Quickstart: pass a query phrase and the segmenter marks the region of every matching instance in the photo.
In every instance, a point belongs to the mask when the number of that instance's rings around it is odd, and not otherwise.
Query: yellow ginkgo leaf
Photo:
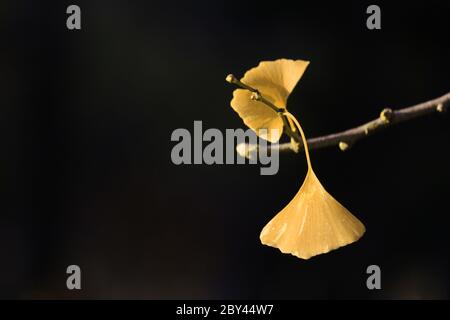
[[[325,190],[317,178],[313,170],[309,170],[303,184],[298,192],[288,205],[271,220],[264,228],[261,233],[260,238],[263,244],[278,248],[282,253],[289,253],[303,259],[308,259],[313,256],[328,252],[356,241],[364,234],[365,228],[363,224]]]
[[[259,91],[266,99],[279,108],[286,108],[287,99],[306,69],[309,63],[308,61],[298,60],[279,59],[274,61],[263,61],[258,66],[247,71],[241,81],[243,83]],[[233,93],[233,98],[231,102],[231,106],[239,115],[247,126],[253,130],[259,136],[271,142],[277,142],[281,137],[283,130],[283,121],[276,112],[259,101],[252,100],[250,91],[243,89],[236,89]],[[273,131],[271,129],[278,129]]]
[[[260,239],[263,244],[278,248],[282,253],[290,253],[300,258],[307,259],[316,255],[328,252],[356,241],[364,234],[365,228],[363,224],[325,190],[316,176],[312,168],[306,138],[300,125],[292,114],[285,112],[284,114],[294,122],[301,134],[308,166],[308,171],[304,181],[298,192],[288,205],[273,218],[263,229],[260,235]]]

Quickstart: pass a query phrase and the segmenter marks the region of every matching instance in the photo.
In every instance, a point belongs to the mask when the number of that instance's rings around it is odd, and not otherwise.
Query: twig
[[[435,99],[402,109],[394,110],[388,108],[383,110],[378,118],[354,128],[324,136],[308,139],[308,144],[309,150],[324,148],[328,147],[337,146],[343,151],[347,150],[354,145],[357,141],[391,126],[395,124],[411,120],[434,112],[443,113],[447,110],[450,104],[450,93]],[[275,146],[281,151],[287,151],[298,152],[303,150],[303,144],[301,140],[294,136],[290,135],[299,144],[283,143]],[[258,146],[248,145],[240,150],[250,150],[243,155],[250,158],[254,153],[258,151]],[[275,147],[268,145],[269,149]]]
[[[354,128],[340,132],[319,137],[313,138],[307,140],[309,149],[318,149],[337,145],[343,151],[347,150],[361,139],[384,129],[393,125],[436,112],[441,113],[445,112],[450,104],[450,93],[449,93],[435,99],[412,106],[397,110],[385,109],[381,112],[379,117],[369,122]],[[290,143],[286,143],[279,146],[280,151],[291,150]],[[299,149],[302,150],[303,146],[301,142],[300,143]]]

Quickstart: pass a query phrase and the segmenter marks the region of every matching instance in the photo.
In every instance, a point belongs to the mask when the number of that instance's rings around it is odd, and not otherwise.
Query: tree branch
[[[307,140],[309,149],[316,149],[334,146],[338,146],[343,151],[347,150],[358,141],[366,137],[396,124],[429,114],[436,112],[441,113],[445,112],[450,104],[450,92],[440,97],[426,102],[397,110],[385,109],[381,112],[379,117],[371,121],[356,127],[341,132],[313,138]],[[277,148],[281,151],[287,151],[298,152],[304,149],[301,140],[295,139],[298,144],[297,147],[291,143],[286,143],[270,146],[266,148]],[[248,158],[258,151],[258,146],[252,145],[246,145],[240,149],[242,154]],[[241,150],[247,150],[244,152]]]

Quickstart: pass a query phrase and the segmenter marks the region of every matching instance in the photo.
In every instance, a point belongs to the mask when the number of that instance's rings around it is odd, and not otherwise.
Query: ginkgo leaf
[[[363,224],[327,192],[321,184],[312,169],[310,168],[300,190],[287,206],[282,210],[265,226],[260,235],[260,239],[263,244],[277,248],[284,253],[289,253],[303,259],[308,259],[313,256],[328,252],[356,241],[364,234],[365,228]]]
[[[283,122],[280,116],[276,112],[259,101],[251,100],[251,92],[244,89],[236,89],[233,93],[233,97],[231,104],[234,110],[238,112],[239,116],[243,119],[244,123],[256,133],[260,137],[273,143],[277,142],[280,138],[283,132]]]
[[[266,99],[279,108],[286,108],[288,97],[305,71],[309,63],[308,61],[298,60],[279,59],[274,61],[263,61],[258,66],[247,71],[240,81],[258,90]],[[259,136],[271,142],[277,142],[281,137],[283,130],[283,121],[276,112],[259,101],[252,100],[250,91],[242,89],[236,89],[233,93],[233,98],[231,102],[231,106],[239,115],[247,126],[253,130]],[[271,132],[273,128],[278,130],[275,132]],[[260,129],[266,129],[264,132]]]

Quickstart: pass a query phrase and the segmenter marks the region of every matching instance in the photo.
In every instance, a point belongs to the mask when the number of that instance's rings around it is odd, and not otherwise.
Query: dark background
[[[368,231],[359,241],[338,250],[304,261],[260,244],[259,231],[296,193],[307,170],[303,155],[281,154],[279,174],[260,177],[258,165],[173,165],[170,158],[172,130],[179,128],[193,129],[193,120],[202,120],[204,128],[244,128],[244,124],[229,105],[234,88],[223,81],[228,72],[240,76],[263,60],[286,58],[311,60],[310,66],[290,98],[288,109],[298,117],[309,138],[346,129],[375,118],[384,107],[400,108],[438,97],[450,90],[448,1],[375,2],[382,9],[382,30],[370,31],[365,27],[367,2],[273,1],[269,2],[197,1],[190,3],[143,1],[1,1],[0,8],[1,53],[0,62],[0,298],[263,298],[267,299],[386,298],[448,298],[450,293],[448,220],[450,188],[450,115],[432,115],[406,123],[361,141],[345,154],[336,148],[312,151],[312,159],[317,175],[328,191],[364,223]],[[82,9],[82,31],[69,31],[66,27],[66,6],[77,3]],[[76,264],[82,268],[82,291],[66,290],[66,266]],[[382,269],[382,290],[369,291],[366,287],[366,268],[375,263]]]

